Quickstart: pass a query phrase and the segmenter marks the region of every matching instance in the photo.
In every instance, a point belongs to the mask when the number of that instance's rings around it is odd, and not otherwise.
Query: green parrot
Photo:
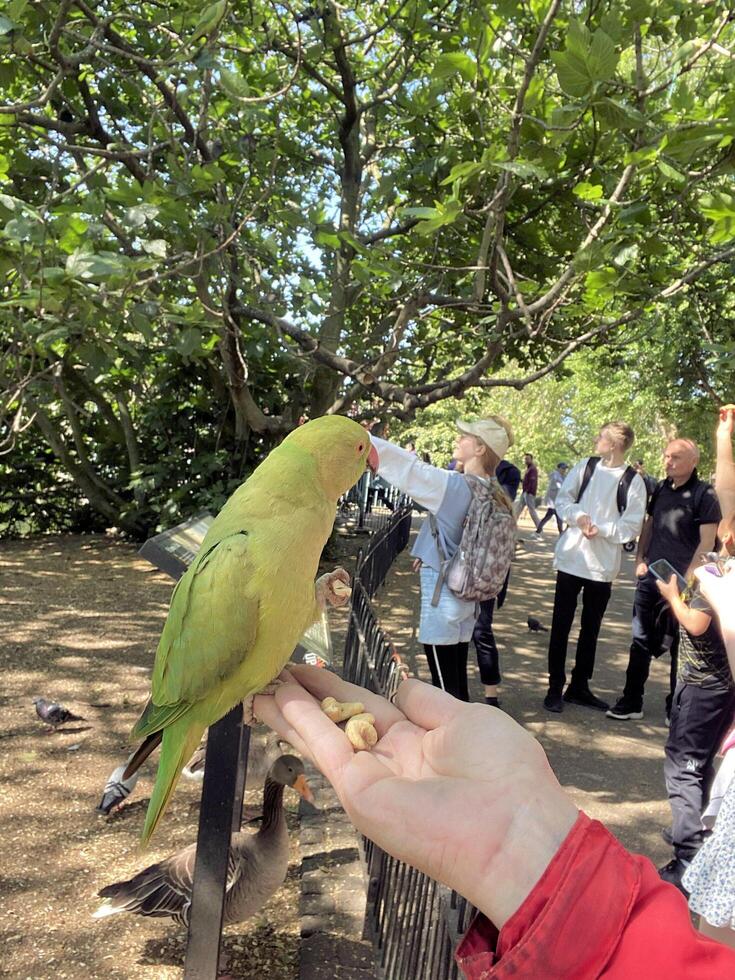
[[[206,730],[240,702],[261,691],[279,675],[304,632],[320,616],[333,579],[347,573],[334,572],[315,589],[315,578],[322,550],[332,530],[338,498],[357,481],[368,465],[375,472],[379,460],[365,428],[344,416],[326,416],[307,423],[290,433],[226,502],[207,533],[197,557],[176,586],[155,657],[151,697],[133,731],[133,738],[145,740],[131,758],[123,778],[127,778],[162,740],[159,765],[142,835],[144,846],[157,827],[184,767]]]

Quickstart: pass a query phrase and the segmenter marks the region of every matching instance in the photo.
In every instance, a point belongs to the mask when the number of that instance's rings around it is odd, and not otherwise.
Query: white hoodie
[[[566,477],[556,498],[555,507],[557,515],[569,525],[558,541],[555,551],[554,568],[565,573],[595,581],[612,582],[620,571],[621,557],[621,545],[636,538],[640,532],[646,510],[647,494],[643,479],[637,473],[629,488],[626,510],[620,516],[617,506],[617,488],[627,466],[611,467],[598,463],[579,503],[576,502],[587,462],[586,458],[575,465]],[[577,525],[577,518],[586,514],[598,528],[599,534],[589,540]]]

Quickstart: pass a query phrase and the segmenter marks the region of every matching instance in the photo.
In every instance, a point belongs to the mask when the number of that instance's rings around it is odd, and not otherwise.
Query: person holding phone
[[[722,516],[717,497],[711,485],[699,479],[696,468],[700,456],[698,446],[691,440],[681,438],[668,443],[664,453],[666,479],[659,484],[648,502],[647,517],[639,538],[636,571],[637,582],[632,621],[632,640],[623,694],[607,713],[608,717],[620,720],[638,720],[643,718],[644,691],[650,668],[651,659],[669,651],[671,655],[670,690],[666,702],[666,713],[669,717],[676,680],[676,661],[678,642],[678,626],[665,599],[658,590],[651,565],[661,558],[667,560],[687,582],[700,562],[700,556],[714,549],[717,528]]]
[[[684,891],[681,878],[704,841],[701,814],[714,773],[713,762],[718,747],[731,722],[735,705],[735,684],[728,662],[727,650],[711,605],[701,592],[697,580],[690,589],[682,592],[682,578],[673,571],[666,582],[657,577],[656,588],[667,602],[679,626],[679,646],[677,682],[672,701],[669,733],[665,748],[664,772],[667,792],[672,813],[671,839],[673,858],[658,871],[661,877]],[[729,522],[722,521],[721,537],[733,533]]]

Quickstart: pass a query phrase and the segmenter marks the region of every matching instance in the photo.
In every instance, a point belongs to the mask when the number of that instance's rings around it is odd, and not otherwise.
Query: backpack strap
[[[627,509],[629,490],[631,485],[636,475],[636,471],[632,466],[628,466],[625,471],[618,484],[617,491],[617,505],[620,516]]]
[[[579,503],[585,491],[600,460],[600,456],[592,456],[587,461],[578,493],[575,502]]]
[[[439,557],[439,571],[437,580],[430,604],[435,607],[438,605],[442,588],[446,574],[446,555],[442,545],[437,521],[433,513],[429,512],[429,522],[431,531],[437,550]]]

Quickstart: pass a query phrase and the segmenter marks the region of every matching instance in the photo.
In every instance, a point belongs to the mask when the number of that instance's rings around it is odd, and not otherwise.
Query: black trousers
[[[558,571],[557,575],[553,615],[548,654],[549,688],[560,692],[566,680],[565,666],[569,636],[576,612],[578,596],[582,592],[581,628],[577,644],[575,664],[571,678],[571,685],[585,689],[593,673],[597,642],[602,621],[612,590],[611,582],[599,582]]]
[[[474,628],[472,640],[476,648],[477,659],[481,680],[484,685],[497,685],[501,683],[501,677],[499,667],[499,655],[493,631],[493,619],[496,602],[495,598],[480,602],[480,612]]]
[[[676,684],[678,641],[678,629],[668,603],[657,589],[654,576],[650,572],[638,581],[635,591],[632,625],[632,640],[623,695],[626,702],[635,710],[642,710],[645,684],[649,674],[652,657],[658,657],[667,651],[671,653],[670,680],[670,693],[666,700],[667,712],[671,710],[671,701]]]
[[[667,792],[672,813],[672,835],[675,855],[690,861],[702,844],[701,812],[713,777],[713,758],[731,722],[735,703],[735,693],[721,685],[709,688],[679,682],[676,687],[672,701],[670,729],[665,748],[664,772]]]
[[[537,531],[541,531],[545,525],[551,518],[553,516],[555,517],[559,534],[561,534],[563,530],[563,522],[558,515],[554,507],[548,507],[548,508],[545,514],[538,524]]]
[[[468,642],[462,642],[450,645],[436,645],[424,644],[424,649],[430,669],[433,685],[443,689],[460,700],[469,702],[468,680],[467,676]]]

